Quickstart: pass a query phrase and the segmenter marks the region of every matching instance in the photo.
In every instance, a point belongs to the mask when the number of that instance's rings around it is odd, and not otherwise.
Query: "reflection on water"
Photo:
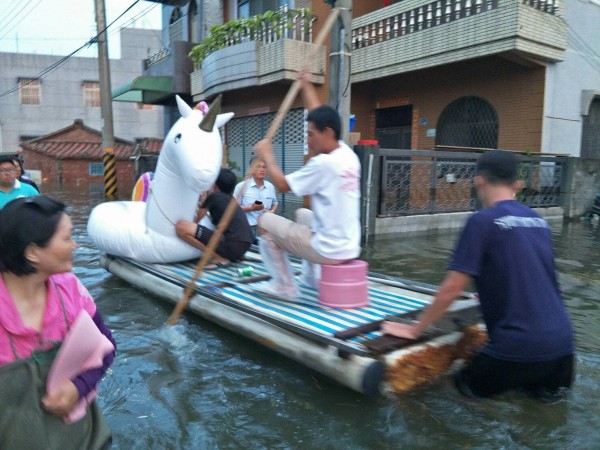
[[[114,449],[305,448],[350,449],[459,448],[558,448],[581,449],[600,448],[600,408],[597,395],[600,385],[600,228],[582,223],[552,224],[561,284],[577,335],[577,381],[570,400],[553,405],[543,405],[515,394],[506,395],[502,401],[475,402],[461,398],[446,378],[399,398],[365,398],[273,352],[199,318],[186,314],[174,328],[165,326],[172,307],[132,287],[99,268],[97,251],[92,248],[85,231],[85,225],[91,206],[97,199],[57,194],[70,205],[79,247],[76,253],[76,273],[90,290],[118,343],[117,359],[100,387],[100,401],[114,434]],[[456,232],[425,236],[403,236],[371,242],[364,249],[363,255],[372,270],[438,284],[444,275],[446,263],[454,245]]]

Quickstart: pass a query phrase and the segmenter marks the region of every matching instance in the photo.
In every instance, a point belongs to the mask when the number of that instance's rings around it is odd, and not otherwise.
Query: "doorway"
[[[411,149],[412,133],[412,115],[413,109],[412,105],[406,105],[404,106],[380,109],[376,110],[376,137],[379,143],[380,148],[397,149]]]
[[[412,118],[413,108],[411,104],[403,106],[376,110],[376,134],[380,149],[411,149],[412,135]],[[403,162],[410,158],[402,157],[387,157],[382,173],[382,186],[385,192],[381,192],[383,203],[393,209],[403,211],[408,209],[410,198],[411,167]]]

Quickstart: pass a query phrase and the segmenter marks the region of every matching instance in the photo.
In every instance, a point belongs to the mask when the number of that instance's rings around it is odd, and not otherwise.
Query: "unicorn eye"
[[[174,141],[174,143],[178,143],[180,140],[182,136],[180,132],[179,134],[176,135]]]

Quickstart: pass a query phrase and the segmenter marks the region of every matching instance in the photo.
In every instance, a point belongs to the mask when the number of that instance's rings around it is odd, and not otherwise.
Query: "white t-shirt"
[[[360,163],[355,153],[344,143],[340,141],[338,148],[328,154],[320,154],[312,158],[301,169],[285,176],[286,180],[292,192],[298,196],[310,195],[314,219],[312,226],[313,235],[312,242],[313,247],[320,255],[333,259],[352,259],[358,257],[360,252]]]

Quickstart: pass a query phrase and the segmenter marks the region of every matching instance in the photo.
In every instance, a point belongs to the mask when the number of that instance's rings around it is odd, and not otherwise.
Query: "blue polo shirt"
[[[558,287],[551,235],[548,223],[530,208],[514,200],[499,202],[492,207],[479,211],[470,217],[462,233],[448,269],[469,274],[474,278],[489,336],[489,342],[483,351],[490,356],[507,361],[546,361],[573,354],[573,334],[570,321]]]
[[[8,203],[13,200],[22,197],[26,197],[39,195],[39,192],[35,188],[30,185],[25,183],[21,183],[19,180],[15,180],[14,188],[8,192],[4,192],[3,190],[0,190],[0,209],[4,207]]]
[[[252,226],[256,226],[259,218],[266,210],[270,210],[274,206],[279,204],[276,195],[276,191],[274,185],[267,180],[263,180],[263,186],[259,187],[253,177],[250,179],[237,184],[233,195],[241,206],[250,206],[257,200],[262,202],[265,209],[258,211],[250,211],[246,212],[246,216],[250,225]],[[242,189],[244,189],[243,195],[239,199]]]

